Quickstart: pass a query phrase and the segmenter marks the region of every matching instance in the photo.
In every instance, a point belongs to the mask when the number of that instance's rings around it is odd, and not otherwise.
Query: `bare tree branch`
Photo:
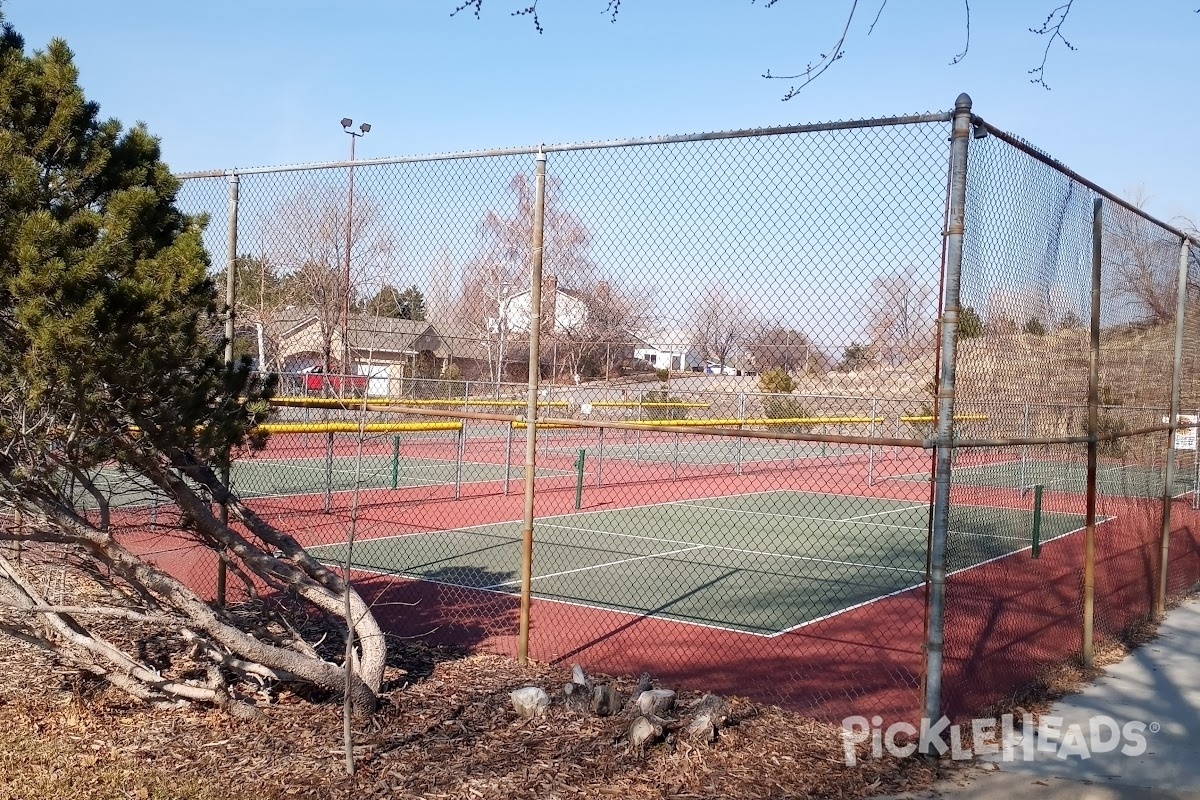
[[[1056,39],[1061,41],[1070,50],[1074,52],[1077,48],[1062,35],[1061,30],[1072,8],[1074,0],[1068,1],[1053,9],[1039,28],[1030,28],[1029,31],[1037,35],[1048,37],[1043,53],[1043,58],[1039,66],[1029,71],[1032,76],[1031,82],[1040,85],[1049,91],[1050,87],[1045,81],[1045,70],[1050,50]]]
[[[971,12],[969,0],[964,0],[966,14],[965,21],[965,40],[963,50],[955,56],[950,63],[954,65],[958,64],[965,58],[968,53],[970,45],[971,19]]]
[[[802,89],[815,80],[844,55],[843,46],[845,42],[857,9],[858,0],[853,0],[841,33],[833,48],[826,53],[822,53],[815,64],[811,62],[807,64],[804,71],[793,75],[772,75],[769,69],[763,74],[764,78],[770,79],[793,80],[803,79],[800,83],[789,88],[783,97],[783,101],[789,100],[796,96]],[[779,0],[768,0],[764,7],[770,8]],[[885,0],[876,17],[876,22],[886,2]]]

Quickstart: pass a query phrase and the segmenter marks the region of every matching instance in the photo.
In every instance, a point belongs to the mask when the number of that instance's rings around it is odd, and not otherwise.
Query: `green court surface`
[[[536,520],[532,587],[535,597],[761,635],[771,636],[923,583],[928,515],[927,505],[902,501],[784,491],[668,503],[643,507],[585,512]],[[521,558],[521,522],[517,521],[429,533],[417,533],[357,541],[353,551],[353,564],[361,570],[495,592],[518,593]],[[1029,548],[1033,522],[1031,510],[953,506],[948,537],[948,569],[961,570]],[[1045,542],[1080,529],[1085,520],[1079,515],[1042,513],[1041,540]],[[329,563],[345,562],[345,545],[313,547],[309,552]]]
[[[366,457],[356,473],[354,456],[334,456],[328,479],[325,458],[285,459],[250,459],[234,462],[231,477],[234,489],[243,497],[322,493],[329,484],[332,491],[346,491],[358,486],[363,489],[409,488],[453,484],[458,480],[467,483],[504,480],[505,465],[464,461],[460,464],[450,460],[413,459],[402,456],[395,461],[389,456]],[[507,473],[512,480],[524,480],[524,466],[513,464]],[[569,474],[561,471],[538,469],[536,475],[540,477]]]
[[[460,474],[456,462],[402,457],[394,461],[390,456],[364,457],[361,468],[356,473],[354,456],[335,456],[327,473],[325,458],[279,459],[252,458],[234,462],[231,468],[231,487],[243,498],[282,496],[323,493],[327,486],[333,492],[350,491],[357,485],[363,490],[404,489],[428,486],[455,485],[456,479],[464,483],[502,481],[505,476],[505,465],[462,461]],[[164,502],[166,498],[145,480],[138,480],[116,469],[102,469],[96,477],[97,485],[113,507],[135,507]],[[516,481],[524,480],[524,469],[519,464],[509,468],[509,479]],[[76,490],[81,506],[92,507],[96,502],[87,493]],[[540,477],[570,474],[562,471],[540,469],[535,473]]]
[[[1039,484],[1049,491],[1085,494],[1087,485],[1086,463],[1030,459],[1023,462],[1016,460],[993,464],[957,467],[952,468],[952,485],[960,485],[1027,490]],[[1162,468],[1139,465],[1110,465],[1100,464],[1097,476],[1097,488],[1101,495],[1132,497],[1162,497],[1165,473]],[[1190,464],[1185,468],[1177,468],[1174,476],[1172,497],[1191,492],[1195,486],[1195,466]],[[929,472],[895,476],[888,479],[929,483]]]
[[[602,447],[598,446],[593,436],[587,445],[576,449],[558,448],[549,451],[563,453],[586,449],[586,459],[620,460],[653,463],[708,465],[771,462],[785,463],[795,460],[864,456],[867,448],[832,444],[788,442],[756,439],[737,439],[730,437],[724,440],[697,441],[692,433],[678,441],[664,440],[662,434],[656,434],[654,440],[643,441],[629,440],[605,441]]]

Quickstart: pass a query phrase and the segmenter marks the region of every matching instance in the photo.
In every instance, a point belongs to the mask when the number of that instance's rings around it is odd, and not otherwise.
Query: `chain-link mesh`
[[[640,144],[547,148],[544,194],[539,194],[532,151],[238,173],[235,352],[280,377],[278,406],[266,449],[234,460],[230,482],[254,507],[329,563],[344,562],[352,530],[354,575],[393,634],[517,653],[530,361],[538,374],[530,656],[784,702],[832,720],[857,712],[911,720],[921,709],[938,345],[947,207],[949,114]],[[1081,646],[1087,445],[1035,441],[1087,436],[1092,189],[995,136],[971,142],[954,437],[976,445],[956,449],[949,529],[944,707],[956,713],[984,705]],[[1109,636],[1152,608],[1169,416],[1179,239],[1118,205],[1106,205],[1099,435],[1128,435],[1101,443],[1094,628]],[[210,215],[206,238],[218,284],[225,283],[230,177],[185,180],[180,206]],[[1173,527],[1171,591],[1200,576],[1187,516]],[[1190,515],[1197,465],[1194,449],[1176,452],[1175,487]],[[534,223],[542,206],[541,308],[533,309]],[[188,581],[211,590],[210,558],[198,555],[188,566]],[[1200,405],[1194,368],[1184,372],[1183,414]],[[1184,353],[1195,351],[1196,315],[1189,303]],[[540,319],[540,346],[531,353],[533,318]]]

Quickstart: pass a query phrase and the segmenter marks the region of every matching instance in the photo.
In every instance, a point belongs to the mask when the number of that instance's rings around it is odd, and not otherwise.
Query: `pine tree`
[[[160,157],[159,142],[140,124],[127,131],[84,97],[68,45],[56,39],[43,51],[26,54],[21,36],[0,18],[0,516],[16,523],[0,527],[0,543],[16,540],[27,554],[51,547],[71,552],[72,596],[50,604],[39,588],[36,557],[14,562],[0,556],[0,593],[16,621],[0,630],[38,643],[61,660],[147,700],[199,700],[224,705],[231,702],[223,677],[241,671],[288,676],[336,690],[348,683],[346,672],[297,644],[261,638],[262,626],[231,616],[128,547],[123,526],[140,524],[138,515],[113,502],[135,482],[174,504],[176,534],[226,557],[232,571],[250,584],[292,588],[299,596],[334,617],[350,605],[359,639],[380,634],[374,620],[352,589],[229,492],[218,471],[231,449],[262,445],[255,428],[264,418],[273,386],[252,377],[248,362],[225,364],[221,319],[201,237],[206,219],[186,216],[174,205],[178,183]],[[149,663],[137,643],[93,624],[107,615],[138,622],[153,618],[157,636],[173,630],[175,642],[190,644],[189,658],[210,661],[207,678],[163,677],[163,665]],[[382,641],[364,648],[349,682],[358,708],[373,708],[383,669]],[[105,615],[32,611],[40,606],[94,606],[96,596],[107,598]],[[224,503],[242,528],[235,530],[214,513],[212,502]]]

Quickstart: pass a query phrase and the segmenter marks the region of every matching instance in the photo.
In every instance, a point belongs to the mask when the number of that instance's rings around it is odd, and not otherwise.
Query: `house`
[[[348,329],[352,374],[368,376],[368,394],[378,396],[403,394],[404,381],[414,378],[436,378],[450,365],[453,355],[450,348],[430,322],[351,314]],[[316,309],[294,309],[273,326],[272,337],[277,348],[277,359],[284,373],[296,373],[322,365],[324,358],[323,327]],[[339,325],[334,325],[330,337],[330,354],[335,366],[341,361],[344,346]]]
[[[557,277],[552,275],[545,279],[542,292],[542,311],[541,330],[562,333],[578,330],[588,318],[589,310],[587,301],[577,293],[559,288]],[[511,296],[503,301],[499,310],[506,330],[513,333],[528,333],[530,329],[532,302],[532,291],[527,289]]]
[[[633,353],[633,357],[645,361],[657,368],[664,368],[674,371],[701,371],[704,364],[703,354],[692,342],[692,336],[687,332],[676,329],[650,334],[639,334]]]

